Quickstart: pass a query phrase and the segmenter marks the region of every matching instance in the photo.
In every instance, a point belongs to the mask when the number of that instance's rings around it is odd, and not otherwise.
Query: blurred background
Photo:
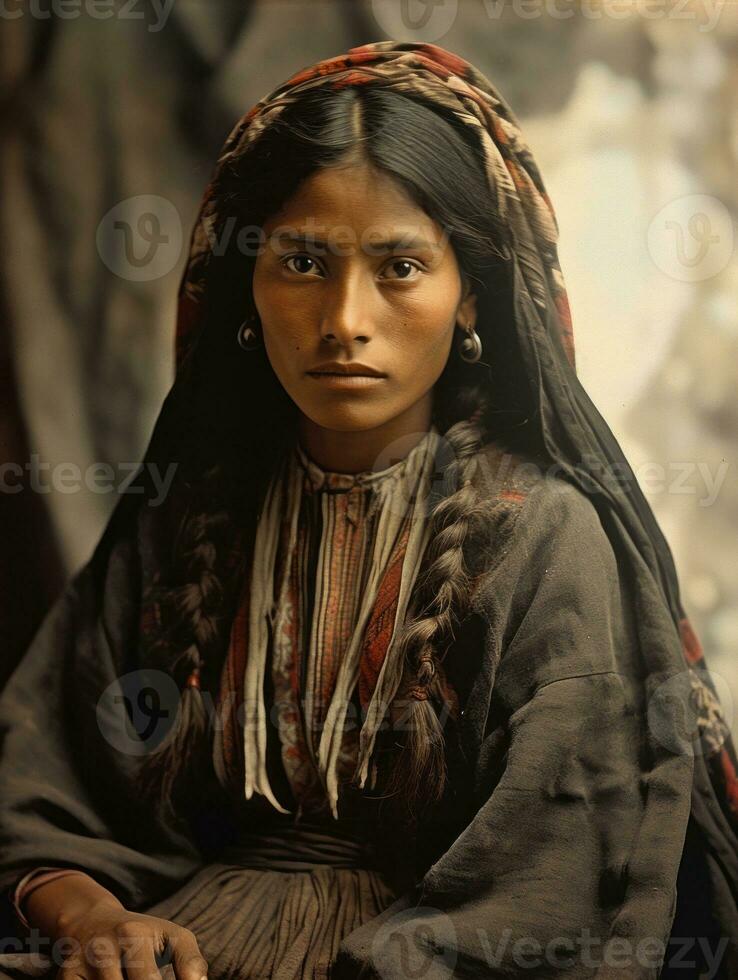
[[[0,84],[3,138],[0,150],[0,401],[0,533],[3,545],[0,597],[1,680],[7,677],[66,578],[88,560],[120,491],[142,454],[173,373],[173,332],[177,289],[197,208],[221,144],[238,116],[297,69],[355,45],[387,38],[437,43],[475,63],[511,102],[539,164],[561,226],[560,256],[571,302],[580,378],[623,446],[674,550],[685,606],[702,640],[724,706],[738,737],[738,671],[734,641],[738,628],[736,433],[738,429],[738,265],[734,240],[738,211],[738,4],[724,0],[434,0],[24,0],[4,0],[0,14]]]

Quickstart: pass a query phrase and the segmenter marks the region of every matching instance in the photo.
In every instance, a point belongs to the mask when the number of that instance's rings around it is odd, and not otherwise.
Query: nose
[[[335,342],[348,347],[354,342],[367,343],[371,337],[373,331],[369,321],[369,304],[366,291],[362,287],[360,274],[348,275],[332,281],[330,292],[326,294],[320,328],[321,340],[328,342]]]

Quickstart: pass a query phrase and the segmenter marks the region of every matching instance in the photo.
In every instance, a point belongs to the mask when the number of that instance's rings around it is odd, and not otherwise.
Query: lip
[[[331,388],[340,389],[372,387],[382,383],[386,378],[383,376],[360,374],[332,373],[318,373],[308,372],[308,376],[312,378],[322,386]]]
[[[370,366],[357,362],[344,362],[333,361],[320,364],[307,372],[312,376],[326,376],[333,377],[337,376],[383,378],[387,376],[384,373]]]

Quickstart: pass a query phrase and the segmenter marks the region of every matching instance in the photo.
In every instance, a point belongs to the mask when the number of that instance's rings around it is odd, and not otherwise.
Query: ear
[[[475,327],[477,315],[476,302],[477,298],[475,293],[471,289],[471,284],[468,278],[465,277],[462,298],[457,311],[457,321],[464,326],[468,326]]]

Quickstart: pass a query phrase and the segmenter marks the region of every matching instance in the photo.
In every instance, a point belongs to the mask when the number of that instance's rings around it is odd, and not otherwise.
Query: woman
[[[486,78],[459,57],[430,44],[378,42],[300,72],[256,105],[231,132],[203,201],[179,295],[176,381],[162,408],[135,490],[121,500],[92,559],[59,600],[0,700],[4,732],[1,885],[11,890],[21,921],[48,937],[41,961],[20,944],[2,967],[10,977],[62,968],[62,976],[144,977],[163,964],[178,977],[616,976],[685,976],[682,965],[737,976],[738,793],[735,750],[679,596],[672,556],[614,438],[577,380],[567,299],[556,252],[557,225],[539,173],[511,111]],[[163,506],[153,508],[152,472],[175,462],[176,478]]]

